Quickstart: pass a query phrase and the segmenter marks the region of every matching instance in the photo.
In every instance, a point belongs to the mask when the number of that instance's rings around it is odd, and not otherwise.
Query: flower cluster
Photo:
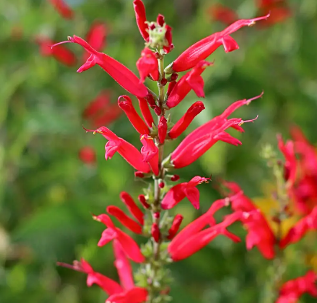
[[[118,152],[135,170],[135,176],[147,180],[153,180],[144,193],[138,196],[138,204],[128,192],[122,192],[119,197],[126,206],[127,212],[112,204],[106,208],[106,213],[92,216],[97,221],[103,223],[106,227],[98,243],[100,247],[112,242],[115,258],[115,263],[121,283],[120,284],[94,270],[86,260],[75,262],[73,266],[61,264],[87,274],[87,285],[97,284],[109,295],[107,302],[118,303],[165,302],[169,300],[168,293],[170,281],[170,274],[165,265],[188,258],[204,247],[220,234],[238,243],[239,238],[226,229],[240,219],[250,232],[247,239],[249,249],[256,244],[266,257],[271,258],[274,254],[271,246],[274,242],[274,235],[269,233],[269,229],[262,215],[249,203],[244,202],[245,198],[240,190],[232,190],[231,197],[215,201],[205,213],[179,231],[183,217],[180,213],[171,218],[166,210],[170,210],[186,197],[195,209],[199,208],[199,194],[198,185],[208,182],[210,178],[194,176],[191,180],[172,185],[180,179],[172,171],[188,166],[198,159],[219,141],[237,146],[242,143],[226,131],[230,128],[243,133],[242,125],[247,122],[252,122],[256,119],[246,120],[231,116],[241,107],[249,104],[254,100],[260,98],[262,94],[252,98],[240,100],[233,103],[219,115],[189,133],[169,155],[164,155],[164,147],[169,141],[174,140],[183,134],[196,116],[205,108],[202,101],[198,101],[191,105],[179,121],[173,124],[166,113],[181,103],[192,89],[199,99],[204,97],[204,82],[202,75],[205,69],[214,65],[206,59],[221,45],[227,53],[239,49],[238,43],[230,36],[243,27],[254,25],[256,21],[265,20],[269,15],[251,19],[244,19],[236,21],[220,32],[215,33],[190,46],[165,68],[163,59],[173,49],[172,28],[166,24],[164,16],[159,15],[155,21],[147,21],[144,3],[140,0],[134,0],[133,4],[138,28],[145,44],[136,65],[139,72],[139,77],[119,61],[100,51],[104,44],[98,40],[99,33],[90,32],[85,40],[75,35],[62,42],[53,45],[52,50],[63,47],[62,43],[72,43],[80,45],[88,54],[77,72],[82,72],[98,65],[131,95],[118,96],[118,107],[115,111],[107,102],[104,95],[100,96],[85,109],[84,116],[94,124],[104,123],[86,131],[101,135],[108,141],[105,145],[105,159],[110,159]],[[115,115],[122,110],[140,137],[140,147],[135,146],[118,136],[105,125],[113,118],[99,114],[100,108],[111,107],[111,115]],[[233,206],[234,212],[217,223],[214,217],[215,212],[229,204]],[[112,216],[131,232],[149,240],[140,246],[135,240],[112,221]],[[158,94],[149,91],[145,81],[157,81]],[[140,264],[140,268],[133,278],[131,267],[128,260]],[[137,112],[135,100],[136,98],[141,114]],[[186,72],[179,78],[179,72]],[[266,241],[258,240],[264,236]]]
[[[256,246],[265,259],[276,259],[281,258],[280,253],[289,246],[300,241],[308,232],[317,230],[317,205],[312,205],[317,202],[315,194],[314,187],[303,186],[308,179],[316,181],[314,177],[317,157],[314,147],[310,144],[298,128],[292,130],[294,141],[289,140],[285,144],[279,134],[278,139],[278,146],[284,157],[283,166],[280,161],[275,161],[275,169],[273,164],[273,170],[278,182],[278,192],[274,194],[275,198],[279,205],[279,209],[270,214],[266,214],[249,198],[244,194],[239,185],[233,182],[223,182],[230,198],[230,203],[235,215],[241,214],[239,220],[247,231],[246,242],[246,247],[249,250]],[[279,295],[276,303],[297,302],[303,293],[307,292],[317,298],[317,289],[315,283],[317,279],[317,274],[312,271],[308,271],[306,275],[284,283],[278,290]],[[297,218],[291,227],[286,230],[284,224],[287,218],[292,216]]]

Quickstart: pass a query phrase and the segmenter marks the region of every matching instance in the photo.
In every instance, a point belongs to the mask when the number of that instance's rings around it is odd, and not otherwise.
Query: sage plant
[[[134,0],[133,4],[138,28],[145,44],[140,57],[136,64],[140,77],[136,75],[126,66],[104,53],[100,52],[83,39],[75,35],[60,43],[75,43],[84,48],[90,55],[77,72],[82,72],[98,65],[131,95],[118,96],[118,105],[126,115],[139,136],[142,147],[139,149],[117,135],[105,126],[100,126],[96,129],[86,131],[101,135],[108,141],[105,146],[105,159],[111,159],[115,153],[119,153],[135,170],[135,177],[144,179],[148,185],[138,197],[139,204],[126,192],[121,192],[120,198],[131,216],[117,206],[107,206],[107,214],[93,215],[94,219],[104,224],[106,228],[101,236],[98,246],[103,246],[112,241],[115,258],[115,264],[120,279],[119,283],[94,270],[86,260],[75,261],[73,265],[61,264],[87,274],[87,285],[98,284],[108,295],[107,303],[155,303],[170,301],[168,293],[171,286],[171,275],[167,264],[185,259],[197,252],[219,235],[223,235],[235,242],[240,241],[239,237],[229,232],[226,228],[242,217],[240,211],[227,216],[218,224],[212,216],[221,208],[227,206],[233,197],[218,200],[212,203],[208,211],[178,232],[183,218],[181,214],[171,216],[169,210],[186,198],[190,201],[195,209],[199,209],[199,194],[198,185],[210,181],[208,177],[194,176],[185,182],[177,183],[180,178],[174,171],[180,168],[189,166],[219,141],[238,146],[241,142],[225,131],[230,128],[243,132],[242,123],[253,121],[240,118],[229,118],[237,109],[262,96],[237,101],[230,105],[223,113],[197,128],[186,136],[172,153],[166,155],[164,146],[172,140],[176,140],[187,128],[195,117],[205,108],[202,101],[198,101],[191,105],[179,121],[172,123],[168,113],[181,103],[192,89],[199,98],[204,98],[204,81],[201,75],[206,68],[210,68],[214,63],[205,60],[222,45],[226,53],[239,49],[238,43],[230,36],[236,31],[246,26],[254,25],[256,21],[265,20],[269,15],[251,19],[237,20],[222,31],[214,33],[190,46],[171,63],[165,67],[165,58],[173,50],[172,29],[166,22],[163,15],[159,15],[155,21],[147,21],[144,3],[140,0]],[[140,246],[133,238],[114,224],[111,217],[115,218],[132,233],[143,236],[145,240]],[[157,93],[150,91],[145,84],[146,81],[157,81]],[[129,261],[139,263],[139,270],[133,274]],[[142,116],[135,110],[137,98]],[[179,72],[187,72],[179,77]]]

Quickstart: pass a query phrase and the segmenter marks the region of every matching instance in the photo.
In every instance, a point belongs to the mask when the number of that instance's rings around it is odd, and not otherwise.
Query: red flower
[[[286,235],[280,242],[280,247],[284,249],[287,245],[298,242],[299,240],[303,238],[306,233],[311,230],[316,230],[317,228],[317,206],[315,206],[315,207],[310,214],[303,218],[299,221],[290,229]]]
[[[257,209],[250,212],[246,212],[241,216],[241,220],[246,229],[247,229],[248,233],[246,237],[246,246],[249,251],[255,246],[257,246],[262,255],[267,259],[273,259],[275,256],[274,246],[276,242],[275,236],[268,223],[264,216],[259,209]]]
[[[64,0],[49,0],[59,14],[66,19],[71,19],[73,16],[73,12],[71,9]]]
[[[160,241],[161,235],[159,227],[157,223],[153,223],[151,229],[151,234],[155,242],[158,243]]]
[[[145,123],[138,114],[135,109],[129,96],[123,95],[118,98],[118,104],[120,108],[124,111],[132,125],[141,135],[145,134],[149,134],[149,130],[146,124]]]
[[[165,139],[167,134],[167,121],[165,117],[163,116],[161,116],[158,124],[158,135],[160,143],[160,144],[164,144]]]
[[[189,182],[184,182],[176,185],[171,188],[164,197],[161,203],[161,207],[164,209],[171,209],[186,197],[187,197],[194,207],[194,208],[199,209],[199,192],[196,186],[204,182],[207,182],[211,179],[198,176],[193,177]]]
[[[205,246],[217,236],[221,234],[226,236],[237,243],[240,239],[226,230],[227,227],[236,221],[240,217],[235,214],[230,215],[226,217],[224,221],[219,224],[214,225],[214,220],[212,216],[216,211],[225,206],[228,205],[228,199],[224,199],[215,201],[207,212],[203,215],[186,226],[170,243],[168,247],[168,251],[171,257],[174,261],[178,261],[187,258],[201,249]],[[212,225],[209,228],[202,230],[207,224]]]
[[[134,146],[123,139],[119,137],[117,137],[114,133],[104,126],[103,126],[95,130],[86,130],[87,132],[91,132],[98,133],[102,134],[108,141],[105,146],[106,151],[105,156],[106,160],[111,159],[113,155],[117,152],[132,166],[137,170],[141,171],[144,173],[149,173],[150,169],[147,163],[144,162],[141,154]]]
[[[79,152],[79,157],[81,161],[87,164],[94,164],[96,161],[96,155],[95,151],[92,147],[88,146],[84,146],[86,147],[82,147]]]
[[[138,97],[145,97],[148,93],[148,91],[144,84],[140,82],[137,76],[129,69],[121,63],[109,56],[103,53],[97,51],[86,42],[86,41],[79,37],[74,35],[73,37],[68,37],[68,41],[61,42],[52,46],[56,46],[63,43],[75,43],[81,45],[86,51],[90,53],[90,56],[87,60],[76,72],[82,72],[87,70],[97,64],[102,68],[120,85],[129,92],[134,95]]]
[[[254,25],[256,21],[266,19],[270,16],[268,15],[252,19],[242,19],[235,22],[222,31],[221,32],[217,32],[197,42],[191,46],[186,50],[169,66],[165,70],[165,72],[169,73],[185,71],[195,66],[199,61],[204,60],[214,52],[219,46],[223,45],[225,52],[230,52],[235,50],[239,48],[237,43],[232,37],[228,36],[233,33],[239,29],[244,26],[249,26]]]
[[[87,274],[87,284],[89,287],[93,284],[96,284],[106,292],[109,296],[106,302],[109,303],[127,303],[134,302],[139,303],[147,301],[148,292],[145,288],[137,287],[134,284],[131,265],[127,259],[123,249],[121,245],[118,241],[114,240],[113,244],[115,259],[114,263],[117,269],[118,275],[120,280],[120,284],[113,280],[99,273],[94,271],[90,264],[83,259],[79,262],[74,260],[74,266],[62,263],[57,263],[59,265],[79,271]]]
[[[95,272],[90,264],[82,258],[81,261],[74,261],[72,265],[67,264],[58,262],[57,264],[64,267],[70,268],[77,271],[82,272],[87,274],[87,286],[90,287],[94,284],[97,284],[101,289],[102,287],[103,291],[110,295],[117,293],[122,293],[123,289],[117,282],[97,272]]]
[[[239,131],[243,131],[240,125],[246,122],[251,122],[254,120],[249,120],[245,121],[239,118],[227,119],[234,111],[243,105],[248,105],[252,101],[262,96],[262,94],[247,100],[246,99],[235,102],[231,105],[220,115],[213,118],[213,119],[199,127],[188,135],[173,152],[171,155],[171,161],[175,168],[185,167],[195,161],[214,145],[217,141],[223,141],[235,145],[240,145],[242,142],[223,131],[231,127]]]
[[[209,62],[205,61],[200,61],[192,70],[184,75],[177,83],[173,88],[169,95],[167,100],[166,105],[170,108],[177,106],[186,96],[190,91],[192,88],[198,97],[204,97],[205,95],[203,90],[204,84],[203,77],[202,79],[201,75],[205,68],[213,64]]]
[[[143,161],[148,162],[154,157],[158,154],[158,148],[155,144],[153,138],[149,136],[143,136],[145,135],[141,136],[140,140],[143,145],[143,146],[141,149],[141,153],[143,156]]]
[[[211,130],[206,127],[205,134],[200,136],[194,131],[187,136],[171,154],[171,161],[174,168],[181,168],[189,165],[195,161],[211,148],[215,143],[219,141],[223,141],[237,146],[241,144],[239,140],[224,132],[228,128],[246,122],[241,119],[230,119],[217,129],[215,130]]]
[[[139,106],[144,119],[148,127],[151,128],[153,127],[154,123],[153,117],[149,108],[148,103],[145,98],[138,98],[139,102]]]
[[[144,214],[136,204],[130,195],[126,192],[121,192],[120,197],[121,201],[125,204],[131,214],[139,223],[139,224],[143,226],[144,222]]]
[[[83,117],[88,120],[89,120],[92,126],[97,127],[101,125],[107,125],[116,120],[123,112],[118,108],[117,104],[110,104],[110,98],[111,96],[109,91],[104,90],[100,92],[98,96],[88,104],[83,113]]]
[[[141,149],[141,153],[143,157],[143,161],[148,162],[151,167],[152,170],[155,175],[159,175],[159,168],[158,164],[159,160],[158,156],[158,148],[155,144],[152,137],[146,135],[142,135],[140,139],[143,146]]]
[[[86,36],[86,40],[89,45],[97,51],[101,51],[105,46],[106,42],[106,36],[107,32],[106,28],[104,24],[100,22],[94,22],[90,28]],[[89,57],[90,56],[86,53],[85,53],[83,58],[85,59],[82,61],[86,61]]]
[[[40,51],[41,55],[47,57],[51,56],[55,58],[58,61],[67,66],[72,66],[77,63],[75,62],[77,61],[76,57],[74,53],[63,46],[59,45],[52,49],[51,50],[51,45],[55,43],[54,42],[47,38],[43,37],[37,37],[36,40],[40,47]]]
[[[143,135],[143,136],[140,137],[140,140],[143,145],[143,146],[141,149],[141,153],[143,157],[143,161],[146,162],[148,162],[154,157],[158,154],[158,148],[155,144],[152,137]]]
[[[216,21],[219,21],[225,24],[229,25],[238,19],[238,15],[231,9],[219,3],[212,5],[208,10],[208,12],[212,19]]]
[[[175,236],[179,229],[183,219],[183,216],[179,214],[177,214],[174,218],[173,222],[168,234],[167,239],[172,240]]]
[[[304,135],[299,128],[294,127],[291,131],[294,142],[295,152],[298,154],[297,161],[298,180],[290,189],[290,194],[294,199],[297,209],[303,214],[309,214],[316,205],[317,197],[317,154],[314,146],[310,144]]]
[[[134,0],[133,2],[135,13],[137,25],[141,34],[145,41],[148,41],[149,36],[148,29],[148,25],[146,22],[146,14],[145,7],[142,1],[140,0]]]
[[[136,64],[140,74],[140,82],[144,82],[146,78],[150,75],[151,77],[154,81],[158,81],[159,77],[158,65],[158,61],[155,55],[150,49],[146,47],[141,53],[141,57],[137,62]]]
[[[317,279],[317,275],[316,273],[312,271],[308,271],[304,276],[288,281],[281,287],[278,300],[277,299],[276,303],[294,303],[298,302],[298,300],[303,294],[307,292],[308,293],[313,297],[317,297],[317,290],[316,285],[315,283]]]
[[[285,180],[289,182],[289,186],[293,186],[295,182],[296,178],[296,174],[297,162],[294,149],[294,142],[292,141],[288,141],[284,144],[281,134],[277,136],[278,142],[278,146],[280,150],[283,154],[285,158],[284,169],[284,176]]]
[[[109,205],[106,210],[109,214],[113,216],[123,225],[131,231],[137,234],[142,234],[142,226],[137,222],[132,219],[124,213],[121,209],[116,206]]]
[[[103,246],[115,239],[121,244],[123,250],[128,257],[135,262],[140,263],[144,262],[145,258],[144,258],[138,245],[129,235],[125,233],[120,229],[115,226],[109,216],[105,214],[102,214],[98,216],[94,216],[94,219],[106,225],[108,227],[103,232],[101,238],[98,243],[98,246]]]
[[[158,15],[156,23],[154,22],[148,23],[146,17],[146,13],[144,3],[140,0],[135,0],[133,1],[135,13],[137,25],[142,36],[146,42],[147,42],[155,48],[156,47],[157,39],[160,34],[164,32],[166,34],[162,38],[163,41],[159,41],[160,46],[164,49],[165,53],[169,53],[173,49],[171,27],[165,24],[164,16]]]
[[[269,225],[265,217],[259,209],[253,204],[252,200],[245,196],[243,192],[239,186],[235,183],[231,182],[223,182],[224,185],[232,191],[229,193],[232,209],[236,212],[234,213],[240,214],[240,219],[246,229],[248,233],[246,239],[246,246],[248,250],[252,249],[255,246],[257,246],[259,250],[265,258],[270,259],[274,258],[275,255],[274,246],[276,244],[276,240],[274,234]]]
[[[197,101],[191,106],[183,116],[172,128],[169,132],[169,136],[172,140],[176,138],[184,132],[192,121],[201,111],[205,109],[203,102],[199,101]]]

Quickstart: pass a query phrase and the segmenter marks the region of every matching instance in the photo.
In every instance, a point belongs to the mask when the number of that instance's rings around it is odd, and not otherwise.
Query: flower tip
[[[253,119],[247,120],[243,120],[239,123],[237,124],[240,126],[244,124],[244,123],[253,122],[258,119],[258,115]]]

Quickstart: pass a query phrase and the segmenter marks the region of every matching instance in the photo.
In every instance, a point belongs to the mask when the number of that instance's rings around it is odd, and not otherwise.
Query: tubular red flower
[[[108,206],[107,208],[107,212],[111,215],[115,217],[120,223],[133,232],[137,234],[142,234],[142,226],[126,215],[121,209],[116,206]]]
[[[284,177],[286,181],[288,181],[289,186],[293,186],[295,182],[296,178],[297,168],[297,162],[295,153],[294,148],[294,142],[292,141],[288,141],[284,144],[281,134],[277,136],[278,142],[278,146],[285,158],[284,169]]]
[[[211,16],[212,20],[219,21],[227,25],[229,25],[234,22],[238,19],[238,15],[231,9],[219,3],[212,5],[208,10],[209,15]]]
[[[113,243],[113,247],[115,259],[114,263],[117,270],[120,281],[121,286],[122,285],[123,289],[128,290],[134,288],[134,283],[133,279],[132,268],[124,252],[120,243],[116,240],[114,240]]]
[[[172,128],[169,132],[169,136],[171,139],[175,139],[185,131],[189,125],[193,120],[201,111],[205,109],[203,102],[199,101],[197,101],[191,106],[183,116]]]
[[[140,139],[143,145],[141,149],[141,153],[143,157],[143,161],[148,162],[152,170],[155,175],[159,175],[159,169],[158,162],[159,164],[158,152],[158,148],[155,144],[152,137],[146,135],[142,135]]]
[[[74,14],[72,10],[67,4],[64,0],[49,0],[56,10],[62,17],[66,19],[72,19]]]
[[[49,56],[53,57],[58,61],[67,66],[72,66],[76,64],[77,58],[76,60],[76,55],[71,51],[61,45],[56,46],[55,48],[51,49],[51,45],[55,44],[54,43],[54,42],[47,38],[43,37],[38,37],[35,39],[40,48],[40,53],[42,56],[49,57]]]
[[[192,88],[198,97],[205,97],[203,89],[204,85],[203,79],[201,76],[202,72],[209,66],[214,64],[206,61],[199,61],[192,70],[184,75],[177,83],[173,88],[169,95],[167,100],[166,105],[170,108],[177,106],[186,96],[190,91]]]
[[[141,0],[134,0],[133,2],[136,20],[137,25],[139,29],[141,35],[145,41],[148,41],[149,37],[148,28],[148,24],[145,22],[147,21],[146,16],[145,6]]]
[[[168,233],[167,239],[172,240],[175,236],[179,229],[183,219],[183,216],[179,214],[177,214],[174,218],[174,219]]]
[[[141,53],[141,56],[137,62],[136,65],[140,74],[140,82],[144,82],[146,78],[150,75],[151,77],[154,81],[158,81],[159,77],[158,65],[158,61],[155,55],[150,49],[146,47]]]
[[[317,206],[315,206],[311,213],[297,222],[288,232],[285,237],[281,240],[279,244],[281,248],[285,248],[286,246],[297,242],[302,239],[307,232],[311,230],[316,230],[317,228]]]
[[[204,219],[208,217],[207,216],[196,225],[198,226],[191,226],[191,236],[186,229],[187,238],[184,238],[184,234],[181,236],[182,230],[179,234],[184,241],[178,243],[177,247],[174,241],[173,239],[168,247],[168,251],[171,257],[174,261],[178,261],[186,258],[192,255],[201,249],[205,246],[216,237],[221,234],[229,238],[235,242],[239,242],[240,238],[233,234],[227,231],[226,228],[237,220],[238,220],[238,216],[232,214],[226,218],[222,223],[212,226],[204,230],[200,231],[202,224],[200,223],[206,223]]]
[[[88,146],[85,146],[81,148],[78,155],[80,160],[86,164],[95,164],[96,162],[96,155],[95,151],[92,147]]]
[[[191,46],[186,50],[169,66],[164,70],[168,73],[185,71],[195,66],[199,61],[204,60],[214,52],[219,46],[223,45],[226,52],[230,52],[239,48],[239,47],[235,40],[228,35],[233,33],[242,27],[254,25],[256,21],[266,19],[270,16],[268,15],[252,19],[242,19],[235,22],[222,31],[221,32],[217,32],[197,42]]]
[[[174,47],[174,46],[172,42],[172,29],[169,25],[165,25],[166,31],[165,35],[165,39],[167,43],[166,47],[164,44],[163,48],[166,54],[170,52]]]
[[[305,275],[292,280],[288,281],[282,285],[282,286],[279,293],[279,297],[276,303],[293,303],[297,302],[302,295],[307,292],[308,293],[313,297],[317,297],[317,288],[315,283],[317,279],[317,275],[314,271],[310,270]]]
[[[165,117],[163,116],[161,116],[158,124],[158,135],[160,143],[160,144],[164,144],[165,139],[167,134],[167,121]]]
[[[143,226],[144,224],[144,214],[136,204],[131,196],[126,192],[121,192],[120,197],[121,201],[125,204],[129,211],[132,216]]]
[[[113,155],[117,152],[132,166],[137,170],[139,170],[145,173],[150,173],[150,168],[147,163],[144,162],[141,154],[134,146],[123,139],[117,136],[107,128],[103,126],[95,130],[90,130],[84,129],[88,132],[100,133],[109,141],[106,143],[105,148],[106,151],[105,156],[106,160],[111,159]]]
[[[144,136],[143,134],[140,138],[140,140],[143,145],[143,146],[141,149],[141,153],[143,156],[143,161],[147,162],[151,162],[149,161],[158,154],[158,148],[155,144],[153,138],[149,136]]]
[[[251,122],[256,119],[246,121],[239,119],[227,119],[236,109],[243,105],[248,105],[252,101],[262,96],[263,93],[253,98],[237,101],[232,104],[220,115],[215,117],[208,122],[202,125],[188,135],[178,146],[171,155],[172,162],[175,168],[180,168],[188,165],[195,161],[209,149],[218,141],[223,141],[236,146],[241,144],[241,142],[223,131],[230,127],[243,132],[241,125],[245,122]]]
[[[257,246],[262,255],[267,259],[273,259],[275,256],[275,252],[274,248],[276,241],[274,234],[269,225],[262,212],[258,209],[250,212],[243,213],[241,220],[248,232],[246,239],[246,246],[249,251],[255,246]]]
[[[148,103],[145,98],[138,98],[139,102],[139,106],[144,119],[144,120],[149,128],[152,128],[155,124],[153,118],[153,117],[148,106]]]
[[[72,265],[67,264],[59,262],[58,261],[57,265],[72,269],[77,271],[82,272],[87,274],[87,286],[89,287],[93,285],[93,284],[97,284],[105,292],[109,295],[122,292],[123,288],[115,281],[97,272],[95,272],[90,264],[82,258],[81,261],[74,261]]]
[[[153,223],[151,229],[151,234],[155,242],[158,243],[160,239],[161,236],[159,227],[157,223]]]
[[[171,154],[171,161],[175,169],[176,168],[181,168],[189,165],[195,161],[214,145],[217,141],[223,141],[235,145],[241,144],[240,141],[232,137],[228,134],[224,132],[227,128],[240,124],[244,122],[242,119],[230,119],[217,129],[212,131],[206,129],[206,134],[202,136],[198,137],[195,132],[190,133]]]
[[[76,72],[82,72],[89,69],[97,64],[103,69],[120,85],[130,93],[138,97],[143,97],[147,96],[148,92],[146,87],[133,72],[121,63],[109,56],[103,53],[97,51],[86,42],[86,41],[79,37],[74,35],[73,37],[68,37],[68,41],[61,42],[58,44],[69,42],[78,44],[83,47],[86,51],[90,53],[90,56],[87,60]]]
[[[225,206],[229,206],[229,200],[227,199],[221,199],[214,202],[206,213],[202,215],[198,218],[193,221],[183,228],[173,239],[169,245],[169,249],[173,250],[174,249],[175,249],[179,246],[190,237],[200,231],[208,224],[214,225],[215,221],[212,216],[220,209]]]
[[[134,287],[134,288],[123,293],[119,294],[115,294],[111,296],[107,299],[106,303],[128,303],[132,302],[139,303],[145,302],[147,301],[148,293],[147,289],[140,287]]]
[[[94,216],[94,219],[105,224],[107,228],[102,234],[100,241],[98,242],[98,246],[104,246],[112,240],[116,239],[121,245],[123,250],[127,256],[129,258],[135,262],[140,263],[144,262],[145,258],[144,258],[138,245],[132,238],[114,225],[109,216],[102,214],[98,216]]]
[[[161,205],[162,209],[171,209],[186,197],[187,197],[194,207],[194,208],[199,209],[199,192],[196,186],[204,182],[207,182],[211,179],[209,178],[202,177],[198,176],[194,176],[189,182],[184,182],[176,185],[171,188],[167,193],[162,200]]]
[[[94,22],[90,28],[86,36],[86,40],[89,45],[93,48],[98,51],[100,51],[105,47],[106,43],[106,38],[107,30],[105,24],[104,24],[100,22]],[[88,56],[86,52],[83,57],[83,61],[85,61],[88,59],[89,55]]]
[[[138,114],[135,109],[129,96],[123,95],[118,98],[118,104],[120,108],[124,111],[132,125],[141,135],[145,134],[149,134],[149,130],[146,124],[145,123]]]

